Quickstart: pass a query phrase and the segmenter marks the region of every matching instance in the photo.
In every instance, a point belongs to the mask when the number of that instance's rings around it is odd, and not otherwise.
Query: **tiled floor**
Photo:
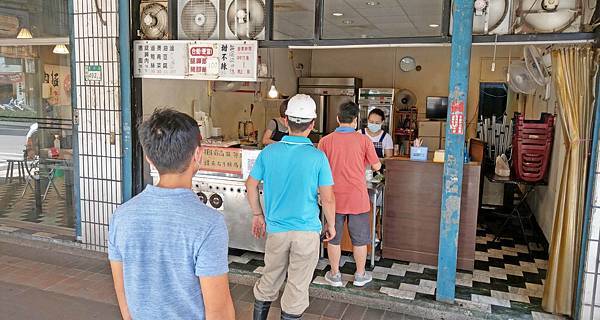
[[[517,240],[502,237],[498,242],[493,242],[494,236],[484,226],[480,226],[477,232],[475,271],[459,271],[457,275],[456,296],[458,303],[464,307],[497,315],[534,317],[540,319],[549,316],[542,313],[541,303],[547,266],[547,254],[538,243],[530,243],[529,247]],[[376,294],[407,300],[417,300],[434,301],[435,297],[437,270],[432,266],[387,259],[378,259],[372,271],[374,281],[363,288],[356,288],[351,284],[356,265],[351,256],[342,256],[341,269],[345,289],[350,292]],[[254,272],[260,274],[264,265],[263,256],[256,253],[230,250],[230,268]],[[326,259],[321,259],[314,274],[313,286],[328,286],[323,277],[329,267]]]
[[[34,193],[30,187],[22,198],[21,196],[25,187],[25,183],[16,179],[11,182],[5,182],[4,177],[0,177],[0,218],[6,218],[15,220],[69,228],[74,228],[74,208],[65,199],[65,185],[64,177],[55,177],[54,182],[58,190],[58,194],[51,186],[46,199],[42,203],[42,207],[41,214],[36,214],[35,209],[35,200]],[[45,192],[45,181],[42,185],[42,192]]]
[[[38,248],[0,241],[0,311],[0,318],[8,320],[37,319],[35,320],[54,319],[66,320],[75,319],[119,319],[119,311],[117,307],[108,263],[105,254],[98,257],[84,257],[50,250],[46,247]],[[423,319],[406,315],[321,299],[311,298],[311,305],[302,319],[309,320],[321,319],[326,320],[344,319],[349,320]],[[231,291],[236,310],[236,319],[241,320],[252,319],[252,309],[253,295],[251,286],[231,284]],[[279,319],[280,313],[279,302],[274,302],[268,319]]]

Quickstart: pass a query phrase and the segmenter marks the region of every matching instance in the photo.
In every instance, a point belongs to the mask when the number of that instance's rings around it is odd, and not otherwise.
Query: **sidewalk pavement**
[[[53,245],[31,241],[17,241],[0,238],[0,307],[2,319],[60,319],[64,320],[75,319],[119,319],[120,316],[113,288],[109,265],[105,254],[89,252],[81,254],[58,249]],[[406,315],[339,302],[316,298],[311,298],[311,304],[303,319],[307,320],[322,319],[328,320],[339,319],[349,320],[422,319]],[[253,295],[251,286],[231,283],[231,290],[236,309],[236,318],[241,320],[252,319],[252,309]],[[269,319],[279,319],[280,310],[278,301],[273,304]]]

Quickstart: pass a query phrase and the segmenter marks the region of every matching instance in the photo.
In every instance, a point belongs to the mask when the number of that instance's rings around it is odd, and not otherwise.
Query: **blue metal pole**
[[[436,300],[453,303],[455,298],[455,289],[458,240],[460,216],[464,152],[466,108],[469,82],[469,72],[472,38],[473,0],[454,0],[453,5],[453,27],[449,89],[449,104],[446,131],[445,159],[442,192],[442,204],[441,211]]]
[[[71,84],[72,88],[71,93],[71,101],[73,116],[72,143],[73,157],[73,185],[74,193],[73,197],[75,214],[75,234],[77,240],[81,240],[81,219],[80,186],[79,157],[78,131],[77,90],[75,90],[77,83],[76,60],[76,49],[74,35],[74,7],[73,0],[67,1],[69,20],[68,18],[69,30],[70,52]]]
[[[119,28],[119,35],[120,79],[120,90],[122,145],[122,202],[129,200],[132,196],[133,189],[132,166],[133,160],[132,137],[132,128],[131,124],[132,120],[131,103],[131,81],[130,52],[130,0],[119,0],[119,14],[118,18]]]
[[[589,228],[591,217],[594,187],[598,157],[598,147],[600,136],[600,99],[598,98],[600,93],[600,72],[597,72],[596,81],[596,97],[594,115],[595,113],[594,122],[591,154],[588,169],[588,175],[586,196],[581,243],[581,254],[579,260],[579,269],[577,282],[576,303],[575,313],[573,316],[574,319],[579,319],[580,312],[582,304],[583,278],[585,271],[585,267],[587,252],[587,244],[589,236]]]

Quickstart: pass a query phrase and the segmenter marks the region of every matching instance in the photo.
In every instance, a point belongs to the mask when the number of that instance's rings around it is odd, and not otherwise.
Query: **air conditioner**
[[[169,24],[169,20],[168,1],[164,1],[142,0],[140,3],[140,27],[139,34],[141,39],[158,40],[170,39],[171,35]]]
[[[226,21],[225,25],[226,33],[226,39],[245,40],[263,40],[265,37],[265,25],[266,17],[265,0],[227,0],[225,11]]]
[[[494,34],[506,34],[510,33],[511,29],[512,18],[514,13],[513,0],[475,0],[474,3],[473,30],[473,34],[479,35]],[[450,34],[452,34],[452,25],[453,17],[451,17]]]
[[[516,11],[516,24],[515,33],[546,33],[569,32],[577,32],[581,30],[584,13],[582,0],[521,0]]]
[[[178,28],[178,39],[183,40],[197,40],[220,39],[221,8],[219,0],[178,0],[178,20],[177,24]]]

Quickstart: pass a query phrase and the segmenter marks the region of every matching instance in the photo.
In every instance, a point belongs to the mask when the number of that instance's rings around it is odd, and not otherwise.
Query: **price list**
[[[186,79],[203,80],[244,81],[257,81],[258,45],[257,41],[233,40],[198,41],[188,40],[141,40],[134,42],[134,76],[144,78]]]

